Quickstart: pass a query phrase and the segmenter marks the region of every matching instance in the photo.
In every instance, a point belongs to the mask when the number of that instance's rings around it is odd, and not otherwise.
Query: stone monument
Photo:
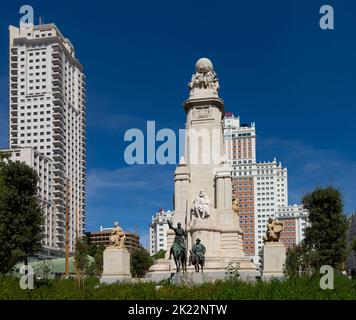
[[[263,278],[266,279],[275,278],[279,278],[283,277],[283,270],[286,258],[286,252],[285,245],[280,242],[280,234],[283,229],[283,222],[269,218],[267,226],[266,234],[263,239],[264,240],[263,255]]]
[[[206,248],[204,267],[204,274],[214,279],[225,279],[225,269],[229,263],[239,263],[241,278],[254,278],[260,274],[249,257],[245,257],[242,244],[242,232],[239,225],[239,216],[232,210],[232,187],[231,166],[226,162],[224,154],[223,129],[224,103],[218,95],[219,85],[217,76],[209,59],[203,58],[198,60],[195,66],[195,71],[188,86],[190,90],[189,97],[183,104],[186,115],[186,129],[185,152],[175,172],[174,183],[174,212],[172,219],[174,225],[181,223],[187,233],[186,242],[186,253],[190,250],[198,237]],[[152,280],[160,280],[166,278],[176,271],[174,266],[169,262],[170,249],[174,241],[175,235],[170,229],[167,234],[168,250],[165,259],[157,260],[145,277]],[[188,266],[188,271],[194,272],[194,266]]]
[[[109,239],[109,246],[104,250],[103,257],[103,271],[102,275],[100,279],[100,283],[113,283],[119,281],[126,281],[131,279],[130,266],[130,254],[126,248],[124,243],[125,239],[125,235],[123,231],[117,222],[115,222],[113,230]]]

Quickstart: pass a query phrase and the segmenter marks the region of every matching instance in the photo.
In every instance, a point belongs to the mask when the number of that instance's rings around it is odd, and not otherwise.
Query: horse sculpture
[[[185,250],[183,250],[181,246],[173,244],[172,249],[172,251],[176,267],[178,273],[182,268],[183,273],[187,271],[187,267],[186,260],[187,262]]]

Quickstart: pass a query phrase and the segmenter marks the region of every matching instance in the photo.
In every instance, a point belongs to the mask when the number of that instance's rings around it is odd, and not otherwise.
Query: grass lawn
[[[206,300],[210,299],[217,300],[222,299],[231,300],[248,300],[252,299],[261,300],[295,300],[304,299],[308,300],[347,299],[351,299],[356,300],[356,279],[349,279],[343,276],[335,275],[334,290],[322,290],[319,285],[320,276],[293,278],[285,280],[274,280],[270,282],[259,281],[252,283],[237,281],[217,282],[213,284],[206,284],[190,287],[180,287],[169,284],[163,284],[161,288],[157,289],[155,283],[119,284],[106,285],[98,286],[100,281],[96,278],[87,279],[85,283],[85,287],[81,289],[77,288],[76,283],[74,279],[68,279],[64,280],[60,279],[51,280],[46,284],[38,285],[32,290],[22,290],[19,285],[19,280],[14,278],[6,277],[0,277],[0,300],[25,300],[29,299],[38,300],[50,299],[61,300],[65,299],[108,300],[116,299],[153,300]]]

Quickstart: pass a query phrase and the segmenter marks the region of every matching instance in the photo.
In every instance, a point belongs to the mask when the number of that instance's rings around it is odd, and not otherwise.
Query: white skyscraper
[[[26,28],[9,27],[10,42],[9,55],[10,86],[9,139],[10,149],[31,148],[45,157],[51,161],[51,172],[48,172],[50,189],[48,193],[48,199],[53,205],[53,210],[46,212],[46,234],[45,245],[55,249],[64,249],[65,243],[65,207],[67,201],[69,209],[69,245],[72,252],[77,229],[79,235],[85,231],[85,195],[86,173],[86,137],[85,78],[82,65],[75,57],[73,45],[65,38],[53,23]],[[41,167],[34,168],[41,171]]]
[[[167,250],[167,232],[169,228],[168,224],[168,220],[172,217],[172,212],[168,211],[160,210],[156,215],[152,217],[152,221],[150,225],[150,254],[152,255],[162,250]]]

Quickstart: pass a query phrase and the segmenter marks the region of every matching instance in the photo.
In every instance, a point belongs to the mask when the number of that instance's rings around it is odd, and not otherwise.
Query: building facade
[[[168,220],[171,219],[173,213],[170,211],[165,211],[162,209],[157,212],[155,216],[152,216],[152,220],[150,226],[150,254],[152,255],[162,250],[167,251],[167,232],[169,228],[168,224]]]
[[[247,124],[242,124],[239,117],[235,117],[231,112],[226,112],[224,120],[224,148],[227,161],[233,168],[232,176],[233,192],[239,201],[239,211],[240,225],[243,232],[243,244],[245,255],[253,258],[256,264],[261,263],[261,259],[263,243],[262,238],[265,232],[268,219],[270,217],[274,218],[277,211],[280,206],[288,206],[288,174],[287,169],[282,167],[281,163],[277,163],[276,159],[270,162],[257,162],[256,157],[256,130],[255,123]]]
[[[35,156],[40,154],[50,160],[51,166],[49,199],[54,209],[47,216],[48,225],[46,225],[47,239],[47,245],[55,249],[64,250],[65,246],[65,208],[69,207],[69,242],[70,252],[74,247],[76,233],[82,235],[85,229],[86,137],[85,78],[82,66],[75,56],[73,45],[65,38],[54,24],[47,24],[25,28],[9,27],[10,44],[9,49],[9,73],[10,86],[9,99],[10,103],[9,122],[9,143],[10,149],[33,148]]]
[[[300,244],[305,237],[305,229],[309,226],[308,217],[308,210],[301,205],[296,205],[285,206],[279,207],[276,213],[275,218],[283,222],[284,229],[281,233],[280,241],[284,243],[287,248]]]

